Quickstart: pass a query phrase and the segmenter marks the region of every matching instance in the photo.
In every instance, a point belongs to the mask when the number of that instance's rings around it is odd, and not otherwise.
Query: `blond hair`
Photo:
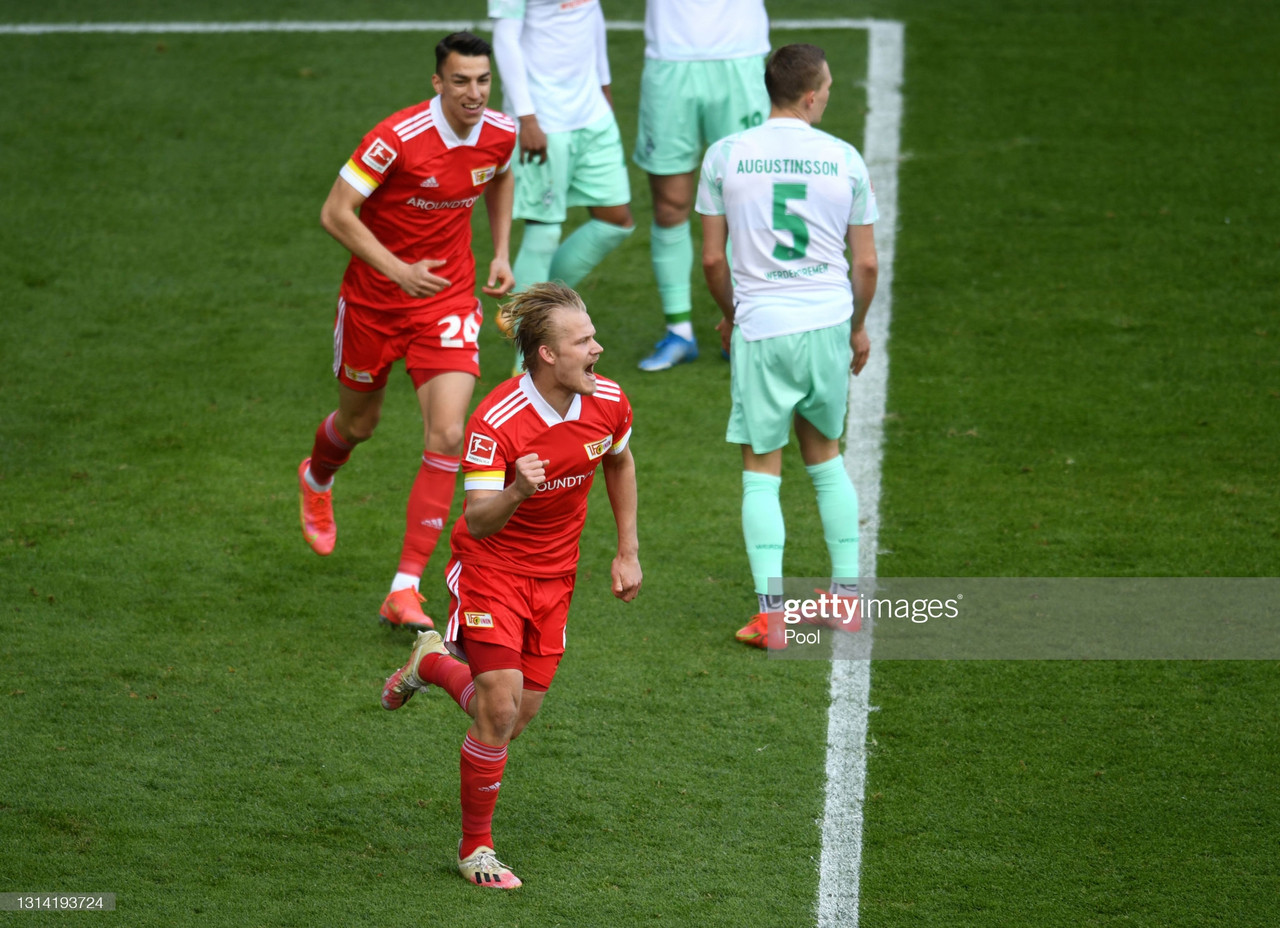
[[[579,294],[569,286],[557,281],[534,284],[516,295],[499,309],[500,322],[523,357],[525,370],[532,372],[540,361],[537,350],[543,345],[554,346],[559,333],[552,321],[553,311],[561,307],[587,312],[585,305]]]

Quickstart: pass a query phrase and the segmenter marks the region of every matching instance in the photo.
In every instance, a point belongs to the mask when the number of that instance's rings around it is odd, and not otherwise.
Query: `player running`
[[[638,555],[635,463],[628,445],[633,424],[630,403],[617,384],[595,373],[602,350],[580,296],[560,283],[539,283],[516,295],[501,311],[524,358],[526,373],[501,384],[481,402],[469,420],[463,461],[465,504],[450,539],[454,555],[445,572],[452,598],[446,642],[434,631],[420,633],[408,662],[385,682],[381,705],[393,711],[430,683],[442,687],[473,720],[462,742],[460,765],[462,828],[457,867],[465,879],[487,888],[513,889],[522,883],[496,856],[491,828],[510,743],[537,714],[565,650],[566,627],[590,489],[597,467],[602,467],[617,529],[617,553],[611,565],[612,592],[626,603],[636,598],[642,578]]]
[[[486,108],[491,86],[490,45],[465,31],[447,36],[436,47],[435,97],[386,118],[367,134],[336,179],[322,210],[322,225],[353,254],[342,281],[334,330],[334,372],[339,382],[339,406],[317,428],[311,455],[298,466],[303,537],[318,554],[329,555],[336,542],[331,490],[335,474],[358,444],[371,438],[378,422],[390,365],[403,357],[422,411],[425,450],[408,501],[405,534],[398,569],[380,612],[384,621],[411,628],[434,627],[420,606],[419,579],[447,521],[454,492],[464,425],[479,370],[477,338],[483,316],[476,296],[470,225],[473,206],[483,195],[495,250],[483,293],[501,297],[515,285],[508,257],[514,182],[509,168],[516,141],[514,122]]]

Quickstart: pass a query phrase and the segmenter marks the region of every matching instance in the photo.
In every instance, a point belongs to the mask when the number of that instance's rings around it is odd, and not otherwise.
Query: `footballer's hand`
[[[404,264],[400,277],[396,282],[410,296],[418,298],[435,295],[452,284],[450,280],[434,274],[433,270],[446,264],[446,260],[434,259],[425,259],[412,264]]]
[[[520,148],[520,163],[532,162],[545,163],[547,159],[547,138],[539,123],[535,114],[519,117],[519,129],[518,136]]]
[[[857,376],[865,366],[869,357],[871,349],[871,343],[864,326],[852,333],[850,341],[853,352],[850,369],[852,374]]]
[[[722,317],[715,327],[721,338],[721,342],[722,350],[727,353],[730,351],[731,340],[734,323],[727,319]]]
[[[624,602],[630,602],[635,599],[640,589],[642,581],[642,572],[637,556],[619,554],[614,559],[611,566],[612,586],[613,595]]]
[[[514,485],[518,494],[524,499],[531,497],[546,479],[545,466],[549,461],[541,458],[535,453],[530,453],[515,460],[515,478]]]
[[[494,257],[490,264],[486,285],[481,288],[484,294],[496,298],[504,296],[514,288],[515,282],[514,276],[508,260]]]

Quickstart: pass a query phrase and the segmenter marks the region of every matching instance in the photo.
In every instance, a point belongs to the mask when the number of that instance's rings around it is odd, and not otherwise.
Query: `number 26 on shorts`
[[[464,316],[459,314],[453,314],[442,318],[436,324],[442,328],[440,335],[440,342],[442,348],[462,348],[475,345],[480,331],[482,318],[479,312],[474,312]]]

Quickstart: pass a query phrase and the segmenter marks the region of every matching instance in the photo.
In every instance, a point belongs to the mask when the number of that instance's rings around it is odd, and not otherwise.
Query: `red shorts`
[[[385,387],[391,365],[402,357],[416,388],[442,371],[460,371],[479,377],[478,336],[483,319],[480,302],[471,295],[442,300],[426,314],[420,311],[411,314],[373,309],[347,301],[340,294],[334,326],[334,373],[341,383],[357,391],[372,392]]]
[[[455,651],[460,648],[466,654],[473,677],[488,670],[517,669],[525,675],[524,688],[544,691],[549,688],[565,649],[567,619],[575,581],[574,575],[550,578],[537,578],[489,567],[471,568],[452,557],[446,569],[446,584],[451,594],[449,618],[445,639]]]

